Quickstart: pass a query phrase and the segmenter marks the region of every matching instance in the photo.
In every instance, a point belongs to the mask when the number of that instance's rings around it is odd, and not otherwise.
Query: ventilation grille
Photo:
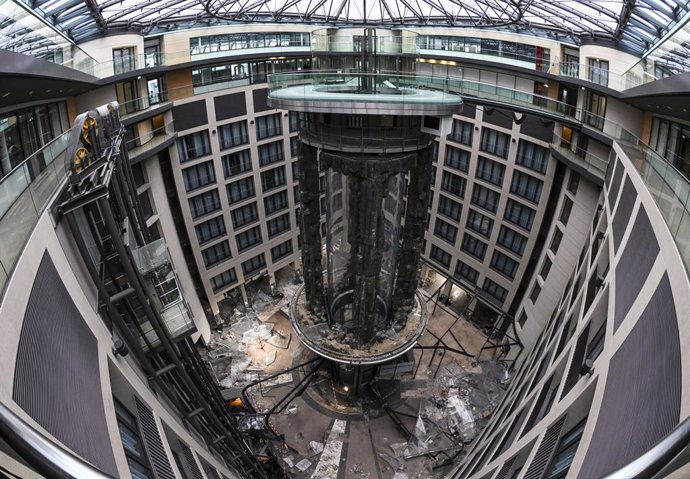
[[[42,427],[64,445],[105,473],[114,476],[118,475],[106,421],[101,382],[97,341],[70,296],[49,254],[45,252],[41,261],[28,299],[18,344],[12,398],[22,409]]]
[[[192,474],[194,479],[204,479],[197,463],[191,450],[187,445],[180,441],[179,442],[180,448],[182,449],[188,468],[189,472]]]
[[[554,451],[557,445],[561,431],[566,419],[567,415],[565,415],[554,424],[548,428],[536,453],[523,479],[540,479],[550,462]]]
[[[513,457],[503,464],[503,465],[497,475],[494,479],[506,479],[514,462],[515,462],[515,457]]]
[[[139,420],[145,441],[146,448],[156,478],[169,479],[175,479],[175,477],[166,453],[152,412],[139,398],[135,397]]]

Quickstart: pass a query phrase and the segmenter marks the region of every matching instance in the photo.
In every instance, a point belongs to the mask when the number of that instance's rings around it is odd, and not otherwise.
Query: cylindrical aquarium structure
[[[295,74],[275,75],[270,80],[269,102],[273,107],[301,112],[299,178],[300,183],[302,264],[305,284],[291,301],[290,318],[296,332],[306,346],[320,355],[341,363],[360,365],[381,363],[401,355],[412,348],[426,327],[427,315],[425,304],[417,292],[421,252],[430,196],[434,135],[423,130],[423,116],[450,116],[462,103],[460,96],[446,90],[432,79],[417,77],[414,70],[417,55],[415,34],[399,30],[376,30],[368,28],[318,30],[312,36],[314,70]]]

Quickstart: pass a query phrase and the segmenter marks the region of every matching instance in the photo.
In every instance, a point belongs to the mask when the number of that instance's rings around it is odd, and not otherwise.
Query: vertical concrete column
[[[392,307],[395,320],[399,327],[405,324],[407,316],[413,309],[419,274],[419,265],[424,239],[425,226],[430,195],[430,189],[432,174],[432,165],[433,143],[418,152],[417,162],[414,169],[410,171],[410,181],[407,197],[407,208],[400,252],[397,264],[396,282]]]
[[[299,183],[302,208],[301,232],[302,238],[302,260],[305,285],[305,291],[309,308],[314,314],[321,315],[325,312],[324,307],[324,290],[322,264],[319,193],[319,181],[318,152],[317,148],[303,143],[301,149],[301,153],[299,161]]]

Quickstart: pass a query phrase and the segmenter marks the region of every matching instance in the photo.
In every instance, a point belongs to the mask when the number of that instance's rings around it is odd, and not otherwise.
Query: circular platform
[[[328,323],[325,318],[315,317],[307,308],[304,286],[303,284],[295,294],[290,303],[289,314],[291,323],[296,333],[304,345],[319,355],[337,362],[356,365],[378,364],[400,356],[412,348],[425,331],[428,320],[426,305],[418,291],[415,296],[415,306],[413,310],[408,316],[406,323],[400,331],[396,331],[393,327],[383,332],[381,339],[365,349],[357,348],[343,342],[339,337],[339,332]]]

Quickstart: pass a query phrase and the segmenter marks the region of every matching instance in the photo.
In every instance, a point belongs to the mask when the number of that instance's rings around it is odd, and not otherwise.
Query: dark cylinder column
[[[433,143],[418,152],[416,165],[410,175],[410,181],[407,198],[407,208],[398,263],[395,288],[392,307],[395,320],[398,324],[404,324],[405,319],[414,306],[414,294],[416,290],[419,276],[419,265],[424,239],[424,234],[430,195],[430,186],[432,179],[432,163]]]
[[[301,233],[302,237],[302,261],[305,286],[309,309],[316,315],[321,315],[325,313],[324,304],[324,293],[321,238],[320,221],[318,152],[317,148],[306,144],[302,144],[299,162],[299,182],[302,211]]]

